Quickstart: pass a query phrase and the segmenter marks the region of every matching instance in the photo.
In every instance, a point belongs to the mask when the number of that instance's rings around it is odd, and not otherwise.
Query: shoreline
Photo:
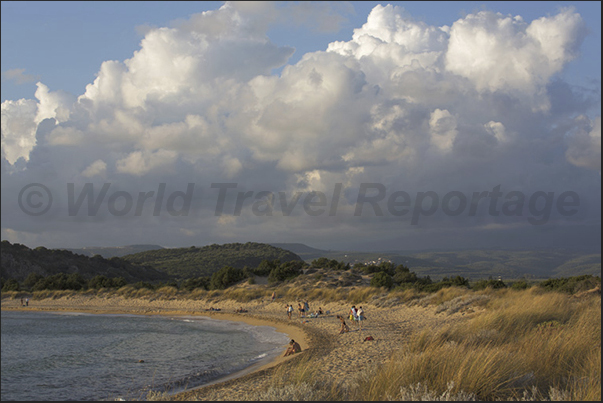
[[[2,306],[0,311],[27,312],[43,312],[47,313],[62,312],[82,313],[94,315],[128,315],[151,316],[178,317],[206,317],[211,319],[232,322],[239,322],[254,326],[262,327],[264,326],[274,328],[276,332],[286,334],[289,339],[293,339],[299,343],[302,348],[302,353],[309,348],[308,338],[303,330],[293,325],[283,324],[273,320],[258,318],[251,316],[245,316],[245,313],[211,312],[202,311],[198,312],[178,311],[143,312],[132,313],[127,308],[117,309],[104,309],[50,308],[32,307],[34,306],[22,307]],[[233,380],[274,367],[293,358],[294,356],[283,357],[286,346],[282,350],[277,356],[270,359],[263,359],[251,364],[247,367],[231,373],[226,374],[204,384],[188,389],[181,390],[168,395],[174,396],[183,393],[188,393],[195,390]]]

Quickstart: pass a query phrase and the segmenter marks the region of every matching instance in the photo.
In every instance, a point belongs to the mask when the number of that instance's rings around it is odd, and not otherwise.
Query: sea
[[[1,400],[27,401],[74,400],[144,400],[150,391],[170,394],[200,386],[242,373],[272,360],[284,351],[288,341],[288,336],[269,326],[253,326],[241,323],[196,316],[177,316],[173,317],[118,314],[102,314],[1,311]]]

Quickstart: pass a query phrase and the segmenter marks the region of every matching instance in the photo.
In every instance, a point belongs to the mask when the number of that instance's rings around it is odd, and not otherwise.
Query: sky
[[[601,251],[601,2],[1,2],[2,137],[1,200],[2,239],[31,246],[72,247],[152,244],[175,247],[233,242],[297,242],[329,250],[409,250],[567,248]]]

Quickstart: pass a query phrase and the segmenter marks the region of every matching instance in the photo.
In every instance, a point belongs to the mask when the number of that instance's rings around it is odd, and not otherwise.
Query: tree
[[[370,285],[374,287],[385,287],[389,289],[393,286],[393,281],[392,277],[386,272],[383,271],[376,273],[373,277],[370,282]]]
[[[329,263],[330,263],[329,259],[325,257],[321,257],[317,259],[315,259],[311,262],[311,266],[315,268],[324,268],[329,267]]]
[[[283,263],[271,271],[268,277],[269,284],[274,284],[292,278],[299,276],[303,271],[304,263],[300,261],[292,261]]]
[[[210,285],[210,289],[225,289],[237,282],[245,279],[245,275],[242,269],[238,269],[230,266],[225,266],[217,272],[211,276]]]
[[[86,286],[86,280],[78,273],[73,273],[66,277],[66,289],[75,290],[80,290]]]
[[[415,272],[411,272],[397,269],[396,272],[393,277],[393,281],[397,284],[410,283],[415,283],[417,280],[417,276]]]
[[[267,260],[263,260],[253,271],[254,274],[264,277],[269,275],[271,271],[279,265],[280,265],[280,260],[275,260],[271,261]]]

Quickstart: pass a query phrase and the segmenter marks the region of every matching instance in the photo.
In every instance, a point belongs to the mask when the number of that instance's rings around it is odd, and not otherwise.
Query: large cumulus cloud
[[[377,5],[348,41],[334,42],[325,49],[303,55],[297,64],[286,65],[294,49],[275,45],[265,32],[283,12],[268,4],[225,3],[220,9],[197,14],[170,27],[150,28],[129,60],[103,62],[96,78],[77,98],[39,84],[34,100],[5,101],[2,105],[2,199],[3,237],[40,242],[82,244],[152,242],[172,246],[236,240],[327,242],[326,246],[362,245],[365,238],[390,247],[432,247],[430,239],[445,247],[447,231],[463,231],[468,243],[483,240],[483,246],[499,245],[505,237],[497,229],[525,231],[562,243],[565,226],[600,224],[600,116],[591,115],[601,99],[587,99],[554,76],[577,56],[587,28],[579,15],[570,9],[526,23],[522,18],[483,10],[437,28],[416,20],[399,7]],[[582,198],[581,213],[574,217],[550,216],[547,235],[536,231],[523,217],[486,214],[482,205],[475,216],[450,217],[439,212],[417,225],[410,225],[411,215],[375,217],[370,208],[354,217],[358,192],[362,183],[382,183],[389,195],[398,190],[444,194],[454,190],[469,195],[501,185],[505,191],[577,192]],[[104,182],[135,194],[156,189],[164,181],[172,191],[185,189],[190,182],[196,183],[195,203],[189,218],[148,214],[140,217],[103,215],[67,217],[64,209],[42,217],[20,216],[15,196],[26,183],[44,183],[60,192],[56,203],[66,203],[66,183],[75,183],[79,190],[89,181],[99,190]],[[300,206],[285,215],[278,191],[284,193],[285,208],[297,192],[319,191],[333,198],[339,183],[342,190],[336,214],[313,217]],[[230,191],[222,217],[214,216],[218,191],[210,183],[238,183]],[[251,209],[258,191],[272,191],[263,208]],[[254,193],[242,202],[241,215],[233,215],[238,191]],[[280,74],[270,74],[273,69],[285,65]]]

